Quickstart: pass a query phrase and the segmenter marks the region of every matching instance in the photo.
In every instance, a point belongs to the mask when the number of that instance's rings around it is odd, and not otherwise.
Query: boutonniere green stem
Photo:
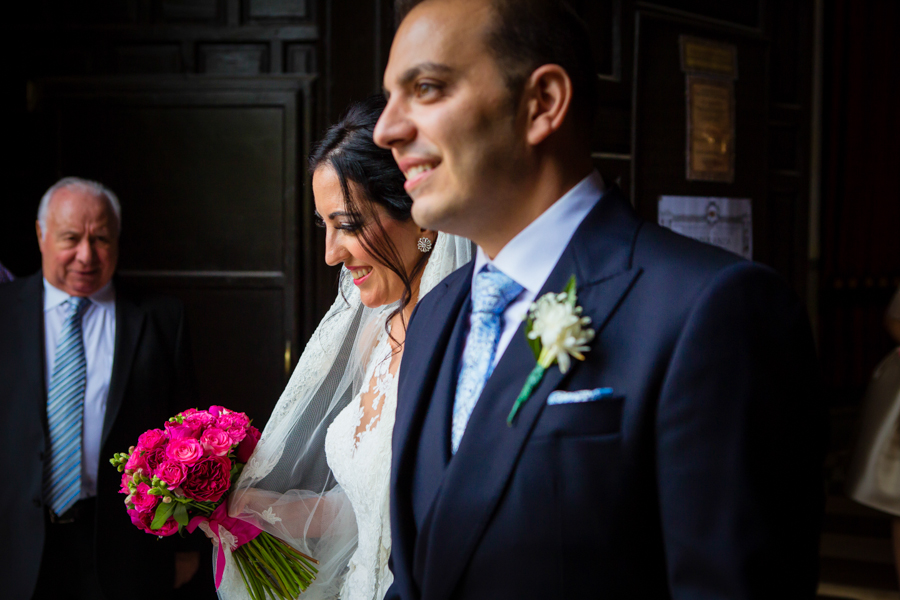
[[[595,331],[587,327],[591,322],[590,318],[582,315],[582,308],[577,305],[576,280],[573,274],[562,293],[547,293],[531,305],[526,317],[525,333],[528,342],[535,356],[537,363],[530,373],[509,414],[507,424],[511,427],[520,408],[530,397],[543,378],[547,370],[554,364],[558,364],[561,372],[566,373],[571,365],[571,358],[584,361],[584,353],[589,350],[588,344],[594,339]]]

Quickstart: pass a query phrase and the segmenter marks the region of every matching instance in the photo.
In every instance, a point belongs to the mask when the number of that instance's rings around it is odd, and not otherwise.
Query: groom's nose
[[[393,100],[389,100],[377,123],[373,133],[373,138],[376,144],[387,149],[393,149],[397,146],[410,141],[415,137],[415,127],[406,114],[405,101],[398,98]]]

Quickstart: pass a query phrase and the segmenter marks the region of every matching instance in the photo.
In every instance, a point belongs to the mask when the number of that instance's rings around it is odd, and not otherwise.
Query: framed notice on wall
[[[734,179],[734,97],[733,82],[699,75],[689,75],[687,79],[687,180],[717,181],[731,183]]]
[[[735,113],[734,82],[737,78],[737,48],[733,45],[682,35],[680,39],[681,65],[686,75],[687,142],[686,155],[686,180],[714,181],[730,183],[734,181],[735,134]]]
[[[681,196],[661,196],[658,205],[658,223],[676,232],[696,240],[715,245],[752,260],[752,222],[751,199]]]

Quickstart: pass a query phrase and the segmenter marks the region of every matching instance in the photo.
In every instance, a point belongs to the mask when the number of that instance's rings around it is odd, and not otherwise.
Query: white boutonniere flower
[[[589,344],[595,336],[595,331],[587,326],[591,323],[590,317],[582,316],[582,308],[577,305],[576,282],[573,274],[562,293],[547,293],[534,302],[529,309],[526,319],[525,334],[538,362],[529,375],[507,419],[507,423],[511,426],[518,411],[542,380],[546,370],[557,363],[561,372],[566,373],[571,365],[571,358],[584,361],[584,352],[589,351]]]

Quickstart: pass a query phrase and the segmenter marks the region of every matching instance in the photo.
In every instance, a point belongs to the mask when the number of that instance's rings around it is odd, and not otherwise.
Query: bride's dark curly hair
[[[382,225],[376,207],[382,206],[390,218],[403,222],[410,221],[412,201],[403,188],[405,179],[389,150],[378,147],[373,140],[374,128],[387,103],[383,95],[374,95],[351,106],[341,120],[327,130],[322,138],[314,147],[309,159],[309,171],[311,175],[322,166],[331,167],[338,177],[344,198],[345,208],[352,222],[359,227],[358,234],[363,248],[399,277],[404,289],[398,309],[390,315],[388,322],[412,302],[412,284],[423,270],[429,254],[422,254],[410,272],[406,272],[399,252]],[[350,181],[356,185],[357,194],[350,185]]]

